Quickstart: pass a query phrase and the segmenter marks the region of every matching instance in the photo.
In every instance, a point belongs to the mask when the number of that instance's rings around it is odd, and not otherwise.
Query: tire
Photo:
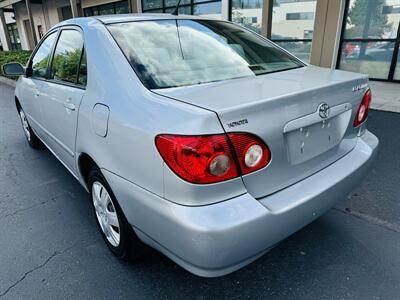
[[[28,143],[33,149],[39,149],[42,147],[42,143],[33,131],[31,127],[28,122],[27,118],[21,106],[18,105],[18,112],[23,130]]]
[[[95,219],[105,242],[113,254],[117,257],[123,260],[135,260],[142,256],[145,252],[145,246],[139,239],[124,215],[110,187],[98,167],[93,167],[90,172],[89,175],[88,185],[90,189],[90,195]]]

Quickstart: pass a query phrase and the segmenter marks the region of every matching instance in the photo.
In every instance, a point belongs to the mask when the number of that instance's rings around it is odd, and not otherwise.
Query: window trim
[[[83,40],[83,45],[82,50],[86,49],[85,44],[84,33],[81,27],[77,25],[66,25],[57,27],[52,30],[47,32],[35,48],[32,53],[28,61],[27,66],[28,68],[32,69],[32,61],[38,50],[43,43],[47,38],[49,36],[54,33],[56,34],[56,39],[52,46],[50,53],[50,59],[48,63],[47,70],[45,78],[24,75],[25,78],[31,78],[35,80],[39,80],[52,83],[76,88],[85,90],[86,86],[78,84],[71,83],[54,80],[50,79],[49,76],[50,67],[52,64],[54,53],[55,48],[58,42],[61,31],[65,29],[73,29],[78,31],[82,34]],[[81,63],[82,59],[82,54],[79,63],[79,68]],[[79,78],[79,69],[78,70],[78,74],[77,78]]]
[[[44,42],[50,35],[55,34],[55,41],[57,41],[60,28],[55,28],[55,29],[48,32],[41,40],[35,48],[30,57],[28,61],[27,68],[32,70],[32,74],[28,77],[26,73],[24,76],[26,78],[33,78],[31,79],[46,81],[48,77],[49,65],[50,61],[52,58],[54,48],[56,44],[56,42],[54,42],[51,48],[50,53],[50,59],[48,62],[46,73],[45,77],[37,77],[33,76],[33,66],[32,68],[33,59],[37,53],[37,52],[41,46]]]
[[[67,25],[67,26],[60,27],[59,31],[57,35],[56,40],[53,46],[51,53],[51,58],[49,61],[49,66],[47,74],[47,81],[56,84],[58,84],[66,86],[74,87],[82,89],[86,89],[86,85],[84,85],[78,84],[78,82],[80,67],[82,59],[82,54],[85,48],[85,43],[83,31],[80,27],[76,26]],[[51,73],[53,65],[53,61],[56,48],[62,33],[62,31],[66,31],[64,30],[71,30],[79,32],[82,36],[83,44],[80,57],[79,62],[77,66],[77,76],[74,83],[55,79],[50,78]]]

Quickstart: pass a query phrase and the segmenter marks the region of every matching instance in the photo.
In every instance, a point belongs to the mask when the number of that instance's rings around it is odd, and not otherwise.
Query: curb
[[[1,83],[11,86],[15,88],[16,86],[16,81],[10,79],[2,76],[0,76],[0,83]]]

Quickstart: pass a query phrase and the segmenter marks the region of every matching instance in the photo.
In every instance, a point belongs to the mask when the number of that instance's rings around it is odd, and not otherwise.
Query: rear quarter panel
[[[78,154],[86,153],[93,158],[99,167],[107,170],[142,188],[173,201],[191,205],[197,205],[224,200],[245,192],[242,181],[238,178],[226,183],[215,186],[206,186],[192,185],[177,177],[164,163],[155,146],[155,136],[162,133],[177,134],[207,134],[222,133],[223,129],[216,114],[207,110],[173,100],[157,95],[143,87],[133,70],[107,30],[102,24],[95,22],[85,29],[85,42],[87,54],[88,76],[87,88],[79,112],[76,150]],[[107,134],[104,138],[95,134],[92,127],[92,111],[95,103],[101,103],[109,107],[110,112],[109,117]]]

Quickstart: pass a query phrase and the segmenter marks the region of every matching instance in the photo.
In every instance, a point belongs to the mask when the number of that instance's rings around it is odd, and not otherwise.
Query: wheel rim
[[[28,140],[29,142],[31,138],[31,137],[29,125],[25,114],[24,113],[22,109],[21,108],[19,113],[22,125],[24,132],[25,135]]]
[[[97,219],[103,232],[110,244],[117,248],[120,242],[120,227],[115,207],[113,202],[108,192],[104,186],[99,182],[97,181],[92,184],[92,198],[94,206]]]

